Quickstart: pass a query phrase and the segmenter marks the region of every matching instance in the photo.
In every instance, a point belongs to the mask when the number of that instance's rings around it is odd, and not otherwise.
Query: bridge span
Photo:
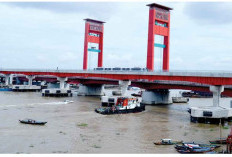
[[[102,78],[106,79],[123,80],[141,80],[154,81],[159,80],[176,81],[191,82],[203,84],[214,85],[218,86],[225,85],[232,85],[232,72],[205,72],[207,71],[202,72],[198,71],[199,72],[174,71],[165,72],[157,71],[151,71],[153,72],[145,71],[134,72],[130,71],[108,71],[86,70],[43,70],[27,69],[29,70],[21,69],[0,69],[0,73],[6,75],[6,76],[12,74],[20,74],[28,76],[52,76],[64,78],[66,77],[69,78],[75,77],[92,78]]]
[[[175,89],[173,88],[182,89],[197,89],[200,91],[210,91],[214,93],[214,97],[217,101],[215,100],[213,105],[218,106],[219,102],[218,93],[225,92],[223,93],[229,96],[232,96],[230,87],[224,90],[224,86],[232,85],[232,72],[190,72],[178,71],[160,72],[152,71],[154,72],[146,71],[139,71],[135,72],[131,71],[108,71],[86,70],[52,70],[20,69],[0,69],[0,74],[4,74],[6,77],[6,82],[9,83],[9,75],[15,74],[24,75],[32,82],[32,79],[35,79],[35,77],[57,77],[57,80],[60,81],[60,89],[64,88],[64,83],[69,80],[79,80],[79,82],[86,85],[90,84],[95,85],[99,85],[112,83],[116,81],[127,82],[129,81],[130,83],[126,83],[125,85],[131,84],[131,82],[135,85],[148,90],[161,89]],[[157,84],[157,81],[169,81],[165,84]],[[178,84],[174,83],[171,82],[175,82],[178,81]],[[190,83],[195,83],[194,86]]]

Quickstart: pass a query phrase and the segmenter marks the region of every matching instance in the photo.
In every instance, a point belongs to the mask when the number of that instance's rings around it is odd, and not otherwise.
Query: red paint
[[[130,80],[132,81],[131,85],[134,86],[149,90],[160,89],[179,89],[192,90],[205,92],[209,92],[209,88],[207,87],[195,86],[188,85],[164,84],[155,83],[137,82],[136,80],[142,79],[146,79],[151,81],[158,80],[180,81],[194,82],[199,83],[211,85],[232,85],[232,78],[219,77],[189,76],[172,76],[150,75],[145,75],[117,74],[105,74],[97,73],[99,74],[89,73],[72,73],[50,72],[38,72],[18,71],[0,71],[0,73],[5,74],[14,74],[35,75],[41,75],[39,76],[34,79],[35,80],[41,80],[39,81],[45,80],[49,82],[53,82],[58,80],[55,78],[49,78],[45,76],[48,75],[56,77],[69,77],[68,81],[79,83],[86,85],[91,85],[112,84],[116,85],[118,84],[118,80]],[[222,92],[223,95],[230,96],[232,97],[232,89],[226,88],[225,88],[224,92]],[[112,79],[110,80],[104,80],[101,78],[108,79]],[[40,76],[45,75],[42,77]]]
[[[81,73],[83,72],[78,73],[60,72],[42,72],[24,71],[0,71],[0,73],[5,74],[15,74],[34,75],[47,75],[59,77],[75,77],[94,78],[92,77],[109,79],[122,80],[132,80],[130,81],[136,80],[143,79],[151,81],[160,80],[178,81],[182,81],[193,82],[211,85],[232,85],[232,77],[220,77],[200,76],[178,76],[172,75],[174,76],[168,75],[149,75],[149,72],[147,75],[137,74],[120,74],[114,73],[116,74],[104,73]]]
[[[147,56],[147,69],[151,71],[154,71],[154,49],[155,39],[155,35],[159,35],[164,36],[164,42],[163,44],[167,46],[163,49],[163,71],[169,71],[169,50],[170,30],[170,11],[168,11],[173,9],[163,6],[154,3],[147,6],[151,7],[149,9],[149,16],[148,33],[148,37]],[[157,22],[161,24],[166,24],[166,27],[158,26],[160,25],[155,25],[155,22]]]
[[[85,24],[85,31],[84,48],[83,65],[83,70],[87,70],[88,66],[88,43],[95,43],[99,44],[99,48],[100,52],[98,54],[98,67],[102,67],[103,65],[103,40],[104,28],[103,23],[105,22],[89,19],[85,19],[86,23]],[[100,36],[98,37],[89,35],[91,34],[89,33],[93,33],[95,34]],[[93,53],[98,53],[96,52],[90,52]]]

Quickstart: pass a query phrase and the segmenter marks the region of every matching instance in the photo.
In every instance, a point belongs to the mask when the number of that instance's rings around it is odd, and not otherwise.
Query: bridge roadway
[[[208,72],[204,71],[194,72],[176,71],[164,72],[157,71],[153,72],[142,71],[138,72],[126,71],[103,71],[85,70],[87,71],[81,70],[46,70],[26,69],[0,69],[0,74],[4,74],[6,75],[13,74],[34,75],[36,76],[41,75],[46,76],[67,77],[69,78],[74,77],[89,78],[93,78],[97,79],[98,78],[118,80],[132,80],[130,81],[137,80],[156,81],[161,80],[172,81],[191,82],[210,85],[232,85],[232,72]]]

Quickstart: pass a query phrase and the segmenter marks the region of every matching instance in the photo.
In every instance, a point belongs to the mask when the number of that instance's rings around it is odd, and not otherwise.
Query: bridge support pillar
[[[145,104],[153,105],[158,104],[171,104],[172,102],[169,92],[169,90],[163,89],[159,90],[152,90],[146,91],[142,93],[142,103]]]
[[[131,85],[131,81],[127,80],[129,81],[124,81],[120,80],[119,83],[120,89],[121,87],[122,96],[125,96],[126,95],[126,91],[127,91],[129,85]]]
[[[224,86],[210,86],[210,90],[213,94],[213,107],[218,107],[220,104],[220,96],[221,94],[224,90]]]
[[[104,95],[103,91],[104,87],[104,85],[85,85],[79,84],[79,88],[78,93],[79,96],[102,96]]]
[[[69,80],[68,79],[67,77],[58,77],[57,79],[60,83],[60,89],[65,89],[65,81]]]
[[[6,74],[5,77],[5,85],[8,86],[13,84],[13,75],[11,74]]]
[[[4,82],[3,81],[3,78],[5,77],[0,77],[0,83]]]
[[[28,79],[28,85],[31,86],[32,86],[32,82],[35,77],[34,75],[29,75],[25,77]]]

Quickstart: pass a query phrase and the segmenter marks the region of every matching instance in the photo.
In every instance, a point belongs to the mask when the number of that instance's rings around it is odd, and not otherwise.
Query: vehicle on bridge
[[[119,97],[118,96],[116,105],[111,106],[113,107],[108,107],[104,108],[102,107],[95,109],[95,112],[106,115],[109,114],[113,114],[130,113],[141,112],[145,110],[145,105],[140,103],[138,100],[138,98],[128,97]]]
[[[144,72],[149,70],[146,68],[135,67],[133,68],[125,68],[117,67],[111,68],[97,67],[99,68],[94,68],[95,71],[129,71],[133,72],[140,71],[144,71]]]

